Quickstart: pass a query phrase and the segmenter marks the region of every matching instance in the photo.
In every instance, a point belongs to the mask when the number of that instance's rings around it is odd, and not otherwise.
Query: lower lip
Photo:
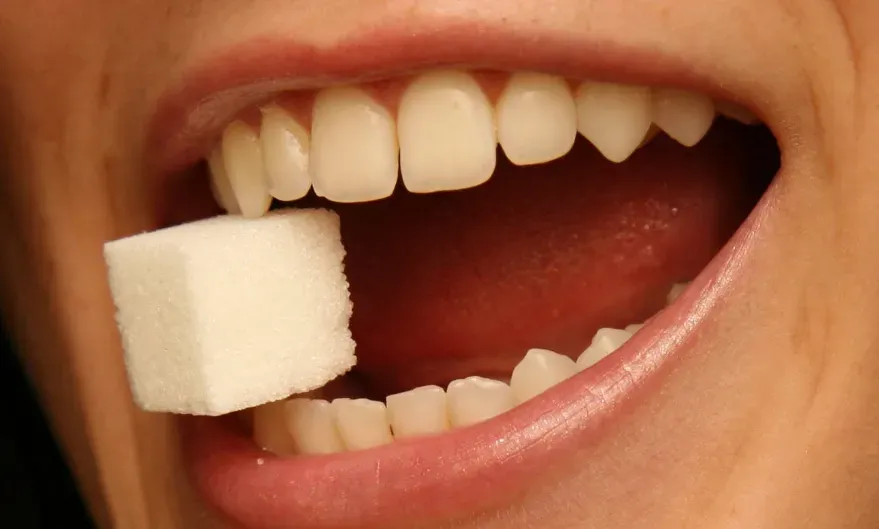
[[[703,321],[714,312],[718,301],[735,286],[772,198],[773,185],[733,238],[674,304],[661,312],[619,350],[600,363],[539,396],[487,422],[434,437],[402,441],[369,450],[323,456],[281,458],[258,449],[250,438],[221,420],[209,418],[187,418],[184,437],[188,464],[197,489],[221,512],[246,527],[256,529],[305,528],[386,527],[405,519],[410,526],[426,521],[448,519],[502,505],[523,491],[538,476],[564,464],[574,452],[595,441],[604,426],[625,416],[626,410],[647,400],[672,365],[694,352]]]

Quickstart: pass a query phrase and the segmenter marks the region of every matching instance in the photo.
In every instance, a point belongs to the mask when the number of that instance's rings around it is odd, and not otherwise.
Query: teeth
[[[673,89],[656,89],[653,94],[653,122],[674,139],[683,145],[689,147],[696,145],[705,135],[711,127],[715,116],[714,105],[711,99],[706,96],[691,92]]]
[[[214,149],[208,159],[211,179],[211,190],[215,199],[220,206],[230,214],[240,214],[241,212],[237,202],[224,166],[223,161],[221,148]]]
[[[262,109],[262,120],[260,134],[264,162],[270,194],[278,200],[291,201],[304,197],[311,187],[311,179],[308,173],[308,161],[310,145],[308,132],[282,109],[276,105]]]
[[[640,145],[639,144],[639,148],[643,147],[647,145],[654,139],[658,136],[661,131],[655,124],[651,123],[650,127]]]
[[[298,454],[326,454],[367,449],[391,443],[395,440],[440,434],[454,428],[465,427],[491,419],[540,394],[577,373],[594,365],[617,350],[644,327],[645,323],[635,323],[623,329],[601,328],[595,334],[590,345],[575,362],[568,357],[545,349],[530,349],[513,370],[509,383],[477,376],[451,381],[446,391],[437,386],[425,386],[388,396],[385,403],[364,399],[339,398],[330,403],[322,399],[300,398],[265,405],[254,409],[253,421],[254,439],[258,445],[279,455]],[[669,294],[670,300],[687,287],[689,283],[674,284]]]
[[[443,71],[425,74],[415,80],[405,91],[400,102],[397,120],[402,180],[410,192],[422,193],[469,188],[487,182],[495,169],[497,140],[492,106],[474,78],[468,74],[454,71]]]
[[[222,152],[225,170],[230,182],[237,203],[243,216],[253,218],[261,216],[268,211],[271,201],[271,196],[267,189],[265,172],[259,138],[254,130],[242,122],[237,121],[230,124],[224,132],[222,143]]]
[[[643,328],[645,324],[641,323],[637,323],[639,324],[631,324],[625,327],[625,331],[633,335],[638,332],[642,328]]]
[[[287,202],[304,198],[313,187],[315,194],[337,202],[367,202],[389,197],[396,187],[398,171],[410,193],[427,193],[471,188],[486,182],[495,170],[498,143],[512,163],[519,165],[546,163],[569,153],[579,132],[611,162],[623,162],[662,131],[685,146],[695,146],[709,130],[717,112],[747,124],[760,122],[748,109],[726,101],[714,102],[706,96],[681,90],[588,81],[581,82],[573,95],[567,79],[542,73],[520,72],[511,74],[494,107],[473,75],[463,71],[443,70],[417,75],[404,90],[398,104],[396,119],[364,89],[353,86],[331,87],[318,91],[313,101],[311,132],[276,103],[263,108],[259,132],[239,120],[226,127],[219,151],[207,157],[211,172],[211,189],[218,203],[230,213],[256,218],[268,211],[273,197]]]
[[[575,374],[577,370],[574,361],[567,357],[548,350],[538,349],[531,349],[514,369],[511,378],[510,387],[518,403],[524,402],[538,395],[553,386]]]
[[[345,448],[350,451],[367,449],[387,444],[393,441],[390,429],[386,407],[384,403],[365,399],[353,399],[341,398],[335,400],[330,404],[335,415],[337,427]]]
[[[618,348],[631,338],[632,333],[621,329],[603,328],[597,331],[593,339],[592,344],[611,352]]]
[[[330,404],[327,400],[300,398],[287,400],[286,424],[292,438],[294,447],[298,453],[307,454],[326,454],[344,451],[345,448],[336,425],[336,419]]]
[[[727,101],[716,101],[715,106],[716,110],[719,114],[747,125],[752,125],[759,124],[760,122],[759,118],[749,110],[746,108]]]
[[[449,429],[449,425],[446,400],[446,393],[439,386],[424,386],[409,391],[388,396],[386,400],[389,419],[394,437],[398,439],[440,433]]]
[[[464,427],[490,419],[510,409],[515,406],[515,400],[510,386],[503,382],[474,376],[451,382],[448,387],[448,413],[452,427]]]
[[[608,328],[602,328],[597,331],[590,346],[581,354],[576,363],[578,369],[582,370],[586,368],[591,367],[623,345],[633,334],[625,330]]]
[[[309,164],[315,191],[318,195],[337,202],[359,202],[375,200],[390,196],[396,184],[398,168],[398,146],[393,119],[386,109],[360,89],[349,87],[339,87],[321,90],[314,103],[311,147]]]
[[[672,304],[683,292],[689,285],[689,283],[679,283],[673,285],[670,290],[667,296],[667,305]]]
[[[618,163],[625,161],[644,142],[651,125],[651,93],[649,88],[645,87],[605,83],[585,82],[578,87],[576,99],[579,132],[593,144],[608,160]]]
[[[285,401],[278,401],[255,408],[253,412],[253,433],[254,441],[259,447],[279,455],[286,455],[295,453],[296,447],[287,427],[287,411]]]
[[[542,163],[564,156],[573,146],[577,131],[576,107],[569,88],[565,80],[559,77],[533,73],[520,73],[513,75],[497,103],[498,139],[508,159],[516,165],[526,165]]]

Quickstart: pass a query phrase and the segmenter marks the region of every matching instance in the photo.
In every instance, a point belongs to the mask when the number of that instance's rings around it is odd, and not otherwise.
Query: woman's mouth
[[[359,361],[353,372],[319,392],[223,418],[184,418],[189,460],[196,485],[221,512],[247,527],[387,527],[462,516],[500,506],[561,467],[572,453],[600,440],[603,425],[619,420],[661,388],[663,375],[697,346],[701,323],[733,284],[760,214],[759,204],[781,162],[773,136],[745,109],[693,90],[591,81],[547,74],[442,68],[377,81],[250,95],[221,126],[186,132],[186,146],[165,147],[164,166],[176,168],[199,152],[206,161],[161,182],[187,189],[186,193],[158,193],[158,224],[179,223],[218,212],[217,207],[249,217],[262,216],[271,206],[328,207],[340,214],[354,314],[351,324]]]

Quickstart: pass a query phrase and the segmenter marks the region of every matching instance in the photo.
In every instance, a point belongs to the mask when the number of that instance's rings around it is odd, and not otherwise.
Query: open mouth
[[[564,464],[566,454],[598,433],[602,423],[622,417],[673,359],[695,343],[689,338],[718,287],[716,279],[746,236],[748,220],[781,165],[774,136],[747,109],[689,90],[600,82],[525,71],[431,69],[379,81],[273,93],[241,111],[201,143],[203,160],[181,174],[187,192],[162,203],[162,224],[185,222],[223,210],[256,218],[274,207],[326,207],[339,213],[354,311],[351,324],[359,362],[352,372],[323,389],[224,418],[186,418],[188,454],[196,484],[220,511],[248,527],[389,527],[404,517],[412,527],[423,520],[489,509],[526,489],[534,475]]]

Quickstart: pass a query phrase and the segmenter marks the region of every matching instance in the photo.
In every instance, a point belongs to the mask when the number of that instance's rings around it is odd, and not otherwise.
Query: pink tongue
[[[392,199],[368,204],[332,206],[342,217],[343,240],[348,253],[346,265],[354,303],[353,333],[358,345],[358,370],[376,391],[391,392],[476,374],[507,376],[528,348],[540,347],[575,356],[586,347],[597,328],[641,322],[661,307],[670,283],[694,277],[736,229],[763,191],[747,176],[755,172],[748,166],[747,143],[740,127],[717,127],[697,148],[686,149],[661,136],[622,165],[609,163],[587,145],[579,143],[571,154],[554,163],[524,168],[511,167],[499,152],[499,167],[488,184],[461,192],[421,195],[398,191]]]

